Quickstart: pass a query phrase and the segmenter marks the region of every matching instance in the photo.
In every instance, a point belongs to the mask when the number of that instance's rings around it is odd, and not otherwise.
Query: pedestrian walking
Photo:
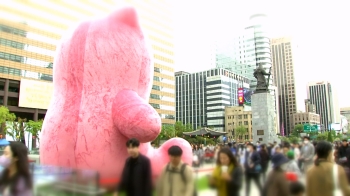
[[[126,142],[127,150],[130,157],[126,160],[122,174],[120,184],[118,185],[116,193],[113,195],[117,196],[121,192],[126,192],[127,196],[152,196],[152,181],[151,164],[149,158],[143,155],[139,152],[139,148],[140,142],[136,139],[132,138]]]
[[[181,161],[182,153],[183,153],[182,149],[178,146],[171,146],[168,150],[168,154],[170,161],[162,171],[157,184],[156,190],[157,196],[191,196],[196,195],[195,184],[193,172],[191,167]]]
[[[239,196],[239,193],[242,186],[243,176],[243,172],[241,167],[237,160],[229,148],[224,148],[219,151],[219,152],[217,164],[210,179],[210,185],[217,190],[218,196]]]
[[[246,190],[246,196],[249,196],[250,194],[250,189],[251,181],[254,181],[255,183],[258,187],[260,194],[262,190],[262,188],[260,180],[260,174],[262,170],[261,163],[261,159],[260,154],[256,151],[256,147],[253,144],[249,143],[246,150],[247,150],[245,157],[245,161],[244,166],[245,170]]]
[[[303,165],[303,170],[305,174],[307,170],[308,170],[313,163],[313,159],[315,154],[315,150],[314,145],[310,143],[310,137],[306,136],[304,138],[304,146],[302,148],[301,152],[301,156],[300,160],[302,161]]]

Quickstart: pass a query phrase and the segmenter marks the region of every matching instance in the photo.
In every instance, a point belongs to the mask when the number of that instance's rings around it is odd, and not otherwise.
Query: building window
[[[246,113],[244,116],[244,119],[247,119],[248,117],[248,115]]]
[[[151,99],[155,99],[160,100],[160,95],[152,94],[150,96]]]
[[[156,109],[160,109],[160,104],[156,104],[150,103],[151,106]]]
[[[160,78],[158,76],[154,76],[154,79],[152,80],[156,81],[160,81]]]
[[[242,122],[240,120],[239,125],[242,125]]]
[[[257,135],[264,135],[264,130],[257,130]]]
[[[160,91],[158,90],[160,90],[160,86],[154,85],[153,84],[152,89]]]
[[[242,115],[238,115],[238,119],[242,119]]]
[[[8,67],[0,66],[0,73],[2,73],[7,74],[20,76],[21,74],[21,70],[19,69],[12,68]]]
[[[23,49],[25,44],[18,42],[13,41],[1,38],[0,39],[0,45],[8,46],[11,47],[19,49]]]
[[[244,121],[244,125],[248,125],[248,121]]]
[[[23,57],[21,56],[11,54],[7,53],[0,52],[0,59],[8,60],[16,62],[23,62]]]

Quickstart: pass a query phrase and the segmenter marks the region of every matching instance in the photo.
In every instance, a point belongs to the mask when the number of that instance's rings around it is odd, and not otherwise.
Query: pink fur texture
[[[44,121],[41,139],[40,155],[42,164],[85,169],[94,169],[100,172],[102,179],[118,179],[127,157],[126,141],[130,138],[138,138],[142,143],[140,147],[142,153],[150,157],[152,162],[153,174],[158,175],[162,168],[168,161],[167,151],[170,145],[179,145],[184,151],[183,162],[192,163],[192,154],[190,144],[184,140],[176,138],[168,141],[156,150],[152,149],[149,142],[155,139],[161,130],[161,120],[158,113],[148,104],[149,97],[152,85],[154,68],[144,35],[140,27],[135,9],[131,7],[125,7],[104,18],[96,19],[82,23],[73,31],[62,39],[61,44],[58,49],[54,64],[54,95]]]

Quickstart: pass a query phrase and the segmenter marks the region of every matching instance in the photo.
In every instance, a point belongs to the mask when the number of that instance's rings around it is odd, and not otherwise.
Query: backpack
[[[185,184],[187,184],[187,180],[184,173],[185,169],[187,165],[188,164],[183,164],[181,165],[180,172],[175,171],[171,170],[170,171],[170,166],[168,163],[166,167],[166,172],[175,173],[180,173],[182,180]],[[193,196],[198,196],[196,188],[196,183],[193,185],[195,186],[194,189]]]

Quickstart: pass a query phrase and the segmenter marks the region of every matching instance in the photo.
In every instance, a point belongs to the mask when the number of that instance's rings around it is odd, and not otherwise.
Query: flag
[[[281,136],[284,136],[284,125],[282,121],[281,132]]]

